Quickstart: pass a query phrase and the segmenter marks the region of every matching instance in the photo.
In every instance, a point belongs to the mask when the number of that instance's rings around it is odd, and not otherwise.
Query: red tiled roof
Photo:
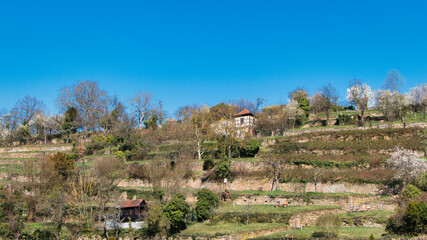
[[[239,116],[252,115],[252,114],[249,110],[245,109],[240,112],[232,116],[238,117]]]
[[[121,203],[119,207],[122,208],[131,208],[138,207],[144,202],[145,204],[145,200],[141,199],[136,199],[138,200],[128,200],[122,203]]]

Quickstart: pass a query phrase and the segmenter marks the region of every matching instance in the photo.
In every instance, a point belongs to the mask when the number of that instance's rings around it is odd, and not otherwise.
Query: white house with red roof
[[[234,125],[236,129],[236,136],[239,138],[243,138],[249,136],[254,136],[255,134],[254,127],[255,123],[255,119],[253,115],[249,110],[245,109],[240,112],[234,115],[233,114],[234,120]]]

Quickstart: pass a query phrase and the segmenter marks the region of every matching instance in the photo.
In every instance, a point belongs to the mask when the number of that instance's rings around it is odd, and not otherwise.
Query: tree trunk
[[[200,140],[197,140],[197,149],[198,159],[201,160],[201,151]]]
[[[276,173],[275,177],[276,185],[276,190],[280,190],[280,187],[278,177]]]
[[[316,168],[313,168],[314,179],[315,191],[316,193],[317,191],[317,179]]]
[[[274,190],[274,186],[275,180],[273,179],[271,187],[271,190],[269,191],[273,191]]]

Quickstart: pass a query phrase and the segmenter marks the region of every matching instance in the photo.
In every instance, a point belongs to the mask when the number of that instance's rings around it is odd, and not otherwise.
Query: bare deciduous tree
[[[57,99],[58,106],[63,112],[71,107],[76,108],[83,122],[82,126],[83,125],[86,130],[92,129],[93,130],[98,129],[100,121],[103,114],[108,111],[108,106],[110,102],[110,99],[107,95],[106,91],[100,89],[97,82],[86,81],[82,81],[70,87],[66,87],[61,90],[59,95]]]
[[[231,99],[230,104],[236,106],[237,108],[237,112],[243,111],[245,109],[249,110],[251,113],[255,114],[259,112],[262,105],[263,105],[265,101],[266,100],[260,97],[257,97],[255,101],[254,103],[254,101],[242,98],[236,100],[232,100]]]
[[[154,100],[154,96],[149,92],[137,92],[135,96],[130,100],[130,104],[132,109],[132,114],[135,118],[137,123],[138,123],[138,128],[142,128],[142,124],[151,116],[153,110]]]
[[[405,83],[405,80],[398,70],[392,69],[386,75],[386,79],[384,83],[383,84],[383,89],[385,90],[389,90],[392,92],[396,91],[399,92],[401,91]]]
[[[333,107],[337,105],[338,95],[337,90],[330,83],[327,85],[325,85],[320,88],[319,91],[321,98],[320,98],[322,109],[325,112],[327,120],[329,120],[330,112],[332,111]]]
[[[16,105],[12,111],[15,111],[19,120],[21,124],[28,124],[30,120],[32,120],[35,115],[40,112],[44,110],[45,107],[43,102],[34,97],[28,96],[23,97],[25,98],[18,100],[17,104]]]
[[[280,190],[280,186],[279,182],[283,172],[287,164],[289,164],[289,160],[286,159],[282,156],[271,154],[266,154],[263,158],[263,160],[264,166],[269,173],[273,175],[273,179],[271,187],[272,192],[274,188],[274,184],[276,184],[275,190]]]

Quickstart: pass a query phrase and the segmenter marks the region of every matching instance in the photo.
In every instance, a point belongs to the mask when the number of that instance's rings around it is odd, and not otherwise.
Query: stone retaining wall
[[[271,187],[271,179],[236,179],[232,182],[227,184],[227,187],[223,183],[213,182],[208,182],[202,183],[201,179],[190,179],[182,182],[181,188],[206,188],[213,191],[222,191],[226,188],[229,190],[253,190],[270,191]],[[379,192],[379,186],[375,184],[354,184],[345,182],[343,183],[317,183],[317,192],[332,193],[345,193],[378,194]],[[151,187],[151,184],[147,181],[136,179],[130,180],[119,180],[119,187]],[[291,183],[281,183],[280,186],[283,191],[292,192],[294,191],[295,184]],[[315,187],[314,183],[307,183],[305,186],[305,192],[315,192]]]
[[[371,210],[381,210],[379,209],[388,210],[395,210],[397,206],[396,202],[390,201],[380,201],[379,198],[381,196],[344,196],[342,197],[312,197],[310,204],[317,205],[328,205],[339,206],[344,209],[348,209],[352,205],[371,205]],[[299,205],[297,201],[293,201],[292,198],[279,197],[271,198],[270,196],[264,195],[257,196],[251,195],[247,195],[238,198],[234,200],[234,203],[238,205],[243,205],[247,204],[254,205],[266,204],[271,205],[275,205],[277,201],[283,202],[288,201],[290,205]],[[300,201],[300,205],[306,205],[304,202]]]
[[[323,210],[307,212],[294,214],[289,221],[289,224],[291,228],[298,228],[302,225],[303,226],[315,226],[316,224],[317,219],[322,216],[329,215],[334,215],[344,211],[340,209],[336,209],[334,210]]]
[[[72,145],[54,146],[45,145],[41,145],[39,146],[27,146],[8,148],[0,148],[0,153],[9,153],[14,152],[12,153],[20,152],[39,151],[71,151],[72,149]]]

